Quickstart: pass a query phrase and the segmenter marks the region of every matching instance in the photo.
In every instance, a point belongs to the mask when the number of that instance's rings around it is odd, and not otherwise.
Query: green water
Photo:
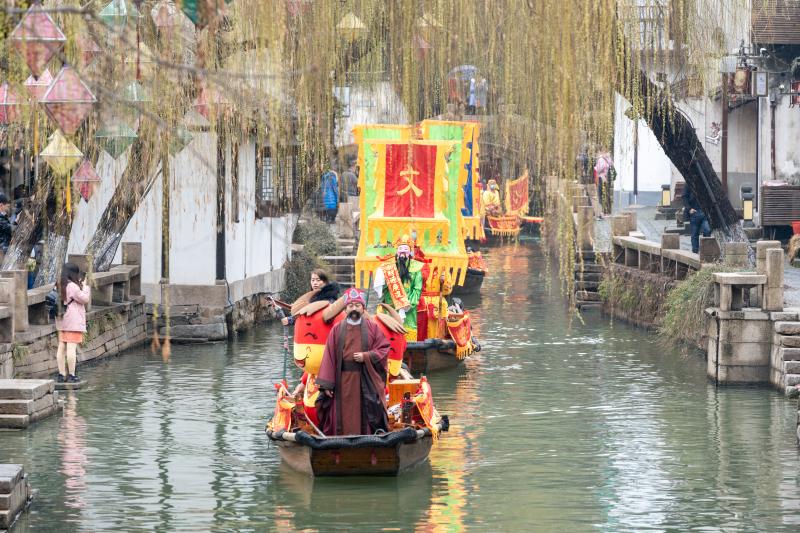
[[[274,400],[271,384],[282,375],[281,329],[274,325],[261,328],[231,343],[175,348],[169,365],[145,351],[129,353],[82,370],[90,385],[68,399],[64,415],[44,421],[24,432],[0,432],[0,462],[23,462],[39,495],[13,531],[422,531],[639,531],[643,530],[792,531],[800,530],[800,461],[794,437],[794,405],[772,390],[749,388],[716,389],[705,380],[703,360],[661,348],[645,333],[594,315],[570,326],[560,296],[546,291],[544,263],[535,247],[493,249],[487,256],[491,270],[472,316],[485,349],[460,369],[430,376],[439,409],[451,416],[452,428],[433,449],[430,463],[397,479],[308,479],[285,468],[262,432]]]

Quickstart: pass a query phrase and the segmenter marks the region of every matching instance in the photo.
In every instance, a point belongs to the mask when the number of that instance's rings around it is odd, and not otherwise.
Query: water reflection
[[[646,334],[590,313],[571,323],[560,295],[547,292],[548,268],[534,247],[492,248],[485,256],[492,271],[478,297],[465,297],[484,348],[461,368],[429,376],[440,411],[451,414],[452,428],[432,450],[431,462],[397,479],[310,479],[287,469],[262,432],[274,400],[272,384],[283,376],[282,328],[275,324],[243,335],[231,343],[175,347],[169,364],[143,350],[84,369],[90,385],[68,397],[64,416],[43,421],[27,431],[0,433],[0,462],[23,462],[39,495],[16,531],[263,531],[383,530],[388,531],[511,531],[520,529],[629,531],[646,529],[689,530],[795,531],[800,525],[800,463],[793,436],[794,406],[769,389],[715,388],[704,379],[703,360],[663,349]],[[300,376],[289,364],[292,382]]]

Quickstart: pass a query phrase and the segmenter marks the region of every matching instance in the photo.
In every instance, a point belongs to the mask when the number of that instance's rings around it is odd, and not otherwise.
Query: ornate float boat
[[[517,240],[522,229],[523,217],[527,214],[529,207],[529,177],[527,169],[519,179],[507,181],[505,185],[505,202],[506,210],[505,214],[497,216],[486,215],[486,225],[487,243],[496,244],[511,240]]]
[[[464,226],[463,163],[472,157],[464,152],[472,145],[465,131],[474,136],[475,125],[470,123],[435,123],[426,121],[417,129],[407,126],[368,125],[356,126],[354,133],[357,141],[360,173],[359,186],[361,190],[358,251],[355,260],[355,285],[369,291],[378,272],[389,258],[394,258],[397,243],[406,235],[417,252],[424,250],[425,269],[423,294],[418,311],[428,311],[427,323],[435,325],[426,333],[409,332],[404,361],[414,371],[429,371],[458,364],[479,345],[472,339],[468,313],[449,313],[445,294],[433,288],[443,275],[456,286],[462,285],[466,279],[468,262],[463,236]],[[390,279],[388,271],[382,270],[388,288],[398,285],[396,276]]]
[[[285,382],[277,385],[278,393],[274,416],[265,429],[267,436],[278,448],[283,461],[294,470],[313,476],[396,476],[425,462],[435,441],[441,433],[449,430],[449,422],[446,416],[440,416],[434,406],[430,386],[424,378],[417,380],[397,380],[389,383],[389,416],[391,431],[377,435],[325,436],[303,416],[288,392]]]

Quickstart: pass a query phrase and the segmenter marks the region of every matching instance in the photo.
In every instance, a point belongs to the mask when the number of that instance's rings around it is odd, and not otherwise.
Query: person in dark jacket
[[[310,279],[310,284],[312,291],[317,291],[302,296],[301,299],[307,300],[306,303],[311,303],[324,300],[332,303],[339,299],[340,287],[336,282],[330,281],[327,272],[322,269],[316,269],[311,272]],[[293,325],[295,320],[294,316],[289,316],[281,319],[282,325]]]
[[[699,235],[702,231],[703,236],[708,237],[711,233],[711,228],[708,220],[705,214],[702,210],[698,201],[691,189],[687,184],[684,195],[684,206],[685,218],[689,220],[690,224],[692,252],[699,253]]]
[[[6,253],[10,244],[12,237],[12,229],[13,227],[10,218],[10,214],[11,204],[6,194],[0,193],[0,250],[4,253]]]

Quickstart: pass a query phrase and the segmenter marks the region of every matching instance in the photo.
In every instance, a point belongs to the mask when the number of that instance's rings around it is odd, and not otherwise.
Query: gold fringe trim
[[[456,357],[460,360],[462,360],[473,353],[474,353],[474,346],[471,340],[466,346],[460,346],[456,345]]]

